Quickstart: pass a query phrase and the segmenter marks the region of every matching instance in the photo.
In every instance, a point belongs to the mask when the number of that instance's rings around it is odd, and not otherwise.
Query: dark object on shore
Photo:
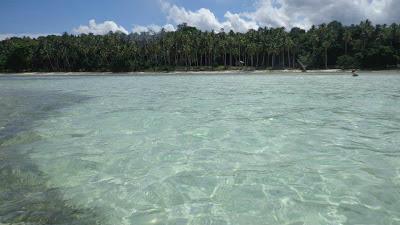
[[[352,76],[355,77],[359,76],[356,72],[356,70],[354,68],[352,71]]]

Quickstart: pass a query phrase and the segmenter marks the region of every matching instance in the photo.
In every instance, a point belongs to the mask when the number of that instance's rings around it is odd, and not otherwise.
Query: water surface
[[[345,74],[323,75],[285,74],[259,75],[232,74],[228,75],[162,76],[67,76],[26,77],[10,76],[0,77],[0,223],[63,224],[193,224],[241,225],[254,224],[400,224],[400,75],[384,73],[367,73],[355,78]]]

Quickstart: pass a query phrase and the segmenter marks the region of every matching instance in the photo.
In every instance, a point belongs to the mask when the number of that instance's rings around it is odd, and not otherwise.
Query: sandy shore
[[[37,72],[15,73],[0,73],[0,76],[12,76],[16,75],[21,76],[124,76],[147,75],[161,75],[176,75],[199,74],[205,75],[209,74],[212,75],[235,74],[258,74],[260,75],[265,74],[265,75],[282,73],[295,74],[322,74],[342,74],[351,73],[351,70],[330,69],[326,70],[307,70],[307,72],[303,72],[300,70],[256,70],[252,71],[240,70],[209,71],[182,71],[160,72],[127,72],[123,73],[103,72]],[[378,72],[394,74],[400,74],[400,70],[375,70],[377,71],[369,70],[361,70],[357,73],[365,73]]]

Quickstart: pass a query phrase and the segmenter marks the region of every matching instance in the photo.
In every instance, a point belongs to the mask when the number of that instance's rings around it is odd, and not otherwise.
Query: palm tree
[[[323,23],[320,27],[319,31],[320,33],[320,38],[321,44],[324,50],[325,65],[325,69],[328,69],[328,49],[331,47],[332,43],[336,40],[334,32],[329,27],[324,24]]]
[[[362,41],[363,41],[362,49],[364,50],[369,39],[371,37],[374,30],[374,28],[369,20],[365,20],[367,21],[363,21],[360,23],[361,37]]]
[[[331,43],[327,40],[323,42],[322,45],[324,49],[325,61],[325,69],[328,69],[328,48],[330,47]]]
[[[348,53],[348,45],[352,40],[352,35],[351,31],[347,29],[344,33],[343,35],[343,39],[345,43],[345,55],[349,54]]]
[[[291,65],[290,52],[294,47],[294,43],[290,36],[287,35],[286,38],[285,43],[287,50],[288,62],[288,66],[290,69]],[[294,69],[294,64],[292,66]]]

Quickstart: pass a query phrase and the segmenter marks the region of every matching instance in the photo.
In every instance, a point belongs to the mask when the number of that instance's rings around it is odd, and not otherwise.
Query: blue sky
[[[0,33],[60,33],[66,31],[70,32],[73,28],[86,23],[92,18],[99,22],[110,20],[128,29],[134,25],[159,24],[163,24],[168,23],[164,12],[163,13],[158,0],[0,0]],[[251,1],[241,0],[211,0],[191,1],[178,0],[170,2],[194,11],[199,8],[209,8],[214,12],[217,17],[222,18],[225,12],[229,10],[236,11],[240,11],[251,6]]]
[[[141,24],[150,22],[155,23],[164,23],[165,19],[161,14],[159,4],[157,0],[147,0],[145,1],[133,0],[67,0],[0,0],[0,31],[4,33],[27,33],[38,32],[42,33],[71,31],[73,27],[86,23],[91,19],[95,19],[99,21],[108,20],[113,20],[124,26],[129,26],[133,23]]]
[[[337,20],[345,24],[358,23],[362,20],[369,19],[376,23],[387,23],[400,22],[400,0],[252,0],[0,0],[0,40],[10,36],[46,34],[67,32],[76,34],[83,33],[103,34],[112,31],[120,31],[125,33],[149,31],[158,31],[163,27],[168,30],[174,30],[178,24],[185,22],[202,30],[231,30],[242,32],[264,26],[273,27],[284,26],[288,28],[296,26],[306,29],[312,25]]]

